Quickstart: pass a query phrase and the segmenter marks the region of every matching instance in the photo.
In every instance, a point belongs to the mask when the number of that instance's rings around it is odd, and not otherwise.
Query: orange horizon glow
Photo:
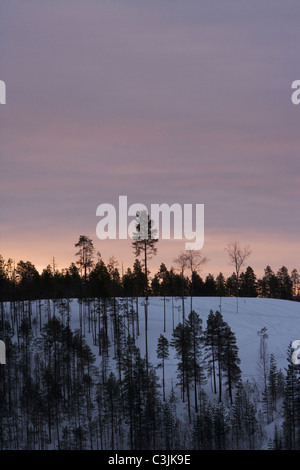
[[[257,277],[261,277],[268,264],[275,272],[283,266],[287,267],[290,273],[294,268],[299,269],[293,254],[297,251],[298,241],[290,239],[280,246],[282,252],[278,253],[277,248],[282,239],[280,235],[274,236],[264,243],[261,234],[252,233],[243,244],[243,238],[235,239],[229,235],[225,236],[212,233],[206,235],[203,248],[200,252],[209,259],[199,272],[200,276],[205,278],[209,274],[216,276],[221,272],[228,278],[234,271],[234,267],[229,264],[229,259],[224,247],[236,240],[242,245],[250,245],[251,253],[242,270],[248,266],[252,267]],[[16,244],[12,241],[1,254],[6,262],[9,257],[14,260],[16,264],[20,261],[30,261],[40,273],[49,265],[52,266],[54,257],[56,268],[60,271],[69,267],[72,263],[77,261],[75,245],[79,237],[66,237],[63,244],[59,247],[53,240],[49,239],[41,243],[34,240],[21,246],[16,249]],[[113,255],[118,263],[119,272],[126,272],[127,268],[132,268],[135,258],[131,245],[131,240],[108,240],[100,241],[95,235],[92,239],[95,250],[94,262],[97,258],[96,254],[99,250],[106,265]],[[149,269],[152,275],[159,270],[160,264],[164,263],[167,267],[177,269],[174,260],[185,248],[185,241],[175,240],[159,240],[157,247],[157,254],[149,260]]]

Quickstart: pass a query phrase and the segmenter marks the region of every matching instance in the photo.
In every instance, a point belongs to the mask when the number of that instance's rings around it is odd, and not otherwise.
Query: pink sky
[[[48,0],[12,0],[1,5],[0,30],[1,78],[7,85],[7,104],[0,107],[0,189],[1,193],[0,252],[5,259],[30,260],[41,270],[54,256],[60,270],[75,260],[75,244],[81,234],[90,236],[106,261],[112,254],[126,267],[134,262],[129,240],[100,242],[96,236],[96,207],[103,202],[117,204],[119,195],[127,195],[131,203],[205,204],[205,242],[202,253],[210,259],[204,272],[232,273],[224,248],[235,239],[252,247],[249,263],[260,276],[267,263],[275,270],[284,265],[290,269],[299,268],[299,134],[300,108],[291,103],[291,83],[300,77],[297,50],[300,38],[299,23],[300,4],[296,0],[285,3],[253,0],[247,4],[239,0],[223,2],[167,0],[140,1]],[[184,242],[160,241],[153,269],[163,261],[169,266],[184,247]]]

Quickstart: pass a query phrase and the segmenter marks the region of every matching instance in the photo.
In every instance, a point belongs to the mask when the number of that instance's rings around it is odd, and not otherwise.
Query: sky
[[[268,264],[276,271],[283,266],[300,270],[299,249],[299,173],[299,140],[300,107],[291,102],[291,82],[299,79],[300,5],[299,0],[253,0],[249,2],[238,0],[26,0],[5,0],[0,4],[0,79],[6,83],[6,105],[0,105],[0,253],[5,259],[30,260],[40,271],[54,260],[58,269],[67,268],[75,259],[75,244],[81,235],[89,236],[105,261],[114,256],[124,268],[132,267],[134,257],[130,240],[99,240],[96,234],[98,205],[106,203],[118,206],[119,195],[127,195],[128,204],[143,203],[148,207],[152,204],[204,204],[204,243],[201,253],[209,259],[202,272],[232,274],[225,247],[234,241],[251,247],[248,263],[260,277]],[[150,262],[150,269],[156,270],[162,261],[169,267],[185,246],[184,240],[159,240],[157,254]]]

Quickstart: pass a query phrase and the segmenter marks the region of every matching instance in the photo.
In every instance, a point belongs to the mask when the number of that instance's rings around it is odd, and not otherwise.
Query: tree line
[[[162,262],[159,269],[149,280],[149,271],[146,276],[143,262],[136,258],[132,268],[120,269],[117,260],[112,256],[106,263],[100,256],[90,267],[72,262],[68,268],[60,270],[56,268],[55,262],[50,264],[39,273],[36,268],[30,261],[14,263],[11,259],[5,261],[0,254],[0,301],[66,298],[107,297],[173,296],[230,296],[251,297],[265,297],[300,301],[300,277],[298,271],[294,268],[290,274],[285,265],[275,272],[269,265],[264,270],[264,275],[259,279],[250,265],[239,274],[238,283],[236,272],[226,278],[221,272],[216,276],[209,274],[204,278],[195,269],[187,273],[185,269],[178,270],[174,267],[169,268]]]

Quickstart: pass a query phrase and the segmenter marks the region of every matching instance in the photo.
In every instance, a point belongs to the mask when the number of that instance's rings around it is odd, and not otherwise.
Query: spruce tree
[[[169,400],[162,405],[162,423],[161,421],[162,435],[163,449],[169,450],[171,449],[175,449],[174,444],[174,439],[176,431],[176,417],[174,413],[172,405]]]
[[[274,272],[269,265],[265,268],[263,278],[260,280],[259,285],[260,294],[262,297],[277,298],[279,297],[278,284],[278,280]]]
[[[277,365],[275,357],[273,353],[271,353],[270,358],[269,370],[268,381],[268,388],[270,396],[270,400],[272,411],[276,411],[276,407],[278,396],[278,374]]]
[[[217,275],[215,283],[216,285],[216,295],[222,297],[224,297],[226,294],[226,281],[224,276],[222,272],[220,272],[218,276]]]
[[[288,272],[288,269],[284,266],[277,272],[278,288],[278,294],[279,298],[286,300],[292,300],[293,296],[293,283],[291,278]]]
[[[227,413],[223,404],[221,402],[213,408],[213,428],[214,434],[215,450],[226,450],[227,446],[227,437],[230,430],[229,422],[228,418]]]
[[[273,450],[278,451],[278,450],[282,450],[282,438],[278,429],[277,425],[275,424],[274,434],[273,443]]]
[[[193,449],[198,450],[212,450],[213,448],[214,431],[213,426],[213,409],[211,404],[205,395],[202,401],[202,405],[195,417],[193,424],[193,432],[192,436],[193,444]]]
[[[248,266],[245,272],[240,274],[240,296],[243,297],[256,297],[257,295],[257,281],[256,276],[253,270],[250,266]]]
[[[115,448],[115,435],[117,430],[116,427],[118,416],[120,412],[120,388],[119,383],[116,379],[113,373],[111,372],[107,381],[104,386],[105,400],[106,412],[108,416],[108,421],[110,422],[111,436],[111,442],[110,447],[113,451]]]
[[[291,273],[292,289],[293,298],[296,300],[299,296],[300,282],[300,276],[296,268],[294,268]]]
[[[255,436],[258,429],[258,424],[256,418],[255,408],[246,392],[245,387],[241,380],[240,380],[237,385],[234,403],[231,409],[231,421],[232,443],[233,448],[238,450],[245,449],[255,449]]]
[[[285,450],[298,450],[300,446],[298,446],[299,420],[299,404],[300,398],[299,375],[300,372],[299,365],[292,363],[292,349],[290,345],[287,352],[287,360],[288,364],[285,369],[286,373],[285,381],[283,405],[283,414],[284,418],[283,425],[283,441]]]

